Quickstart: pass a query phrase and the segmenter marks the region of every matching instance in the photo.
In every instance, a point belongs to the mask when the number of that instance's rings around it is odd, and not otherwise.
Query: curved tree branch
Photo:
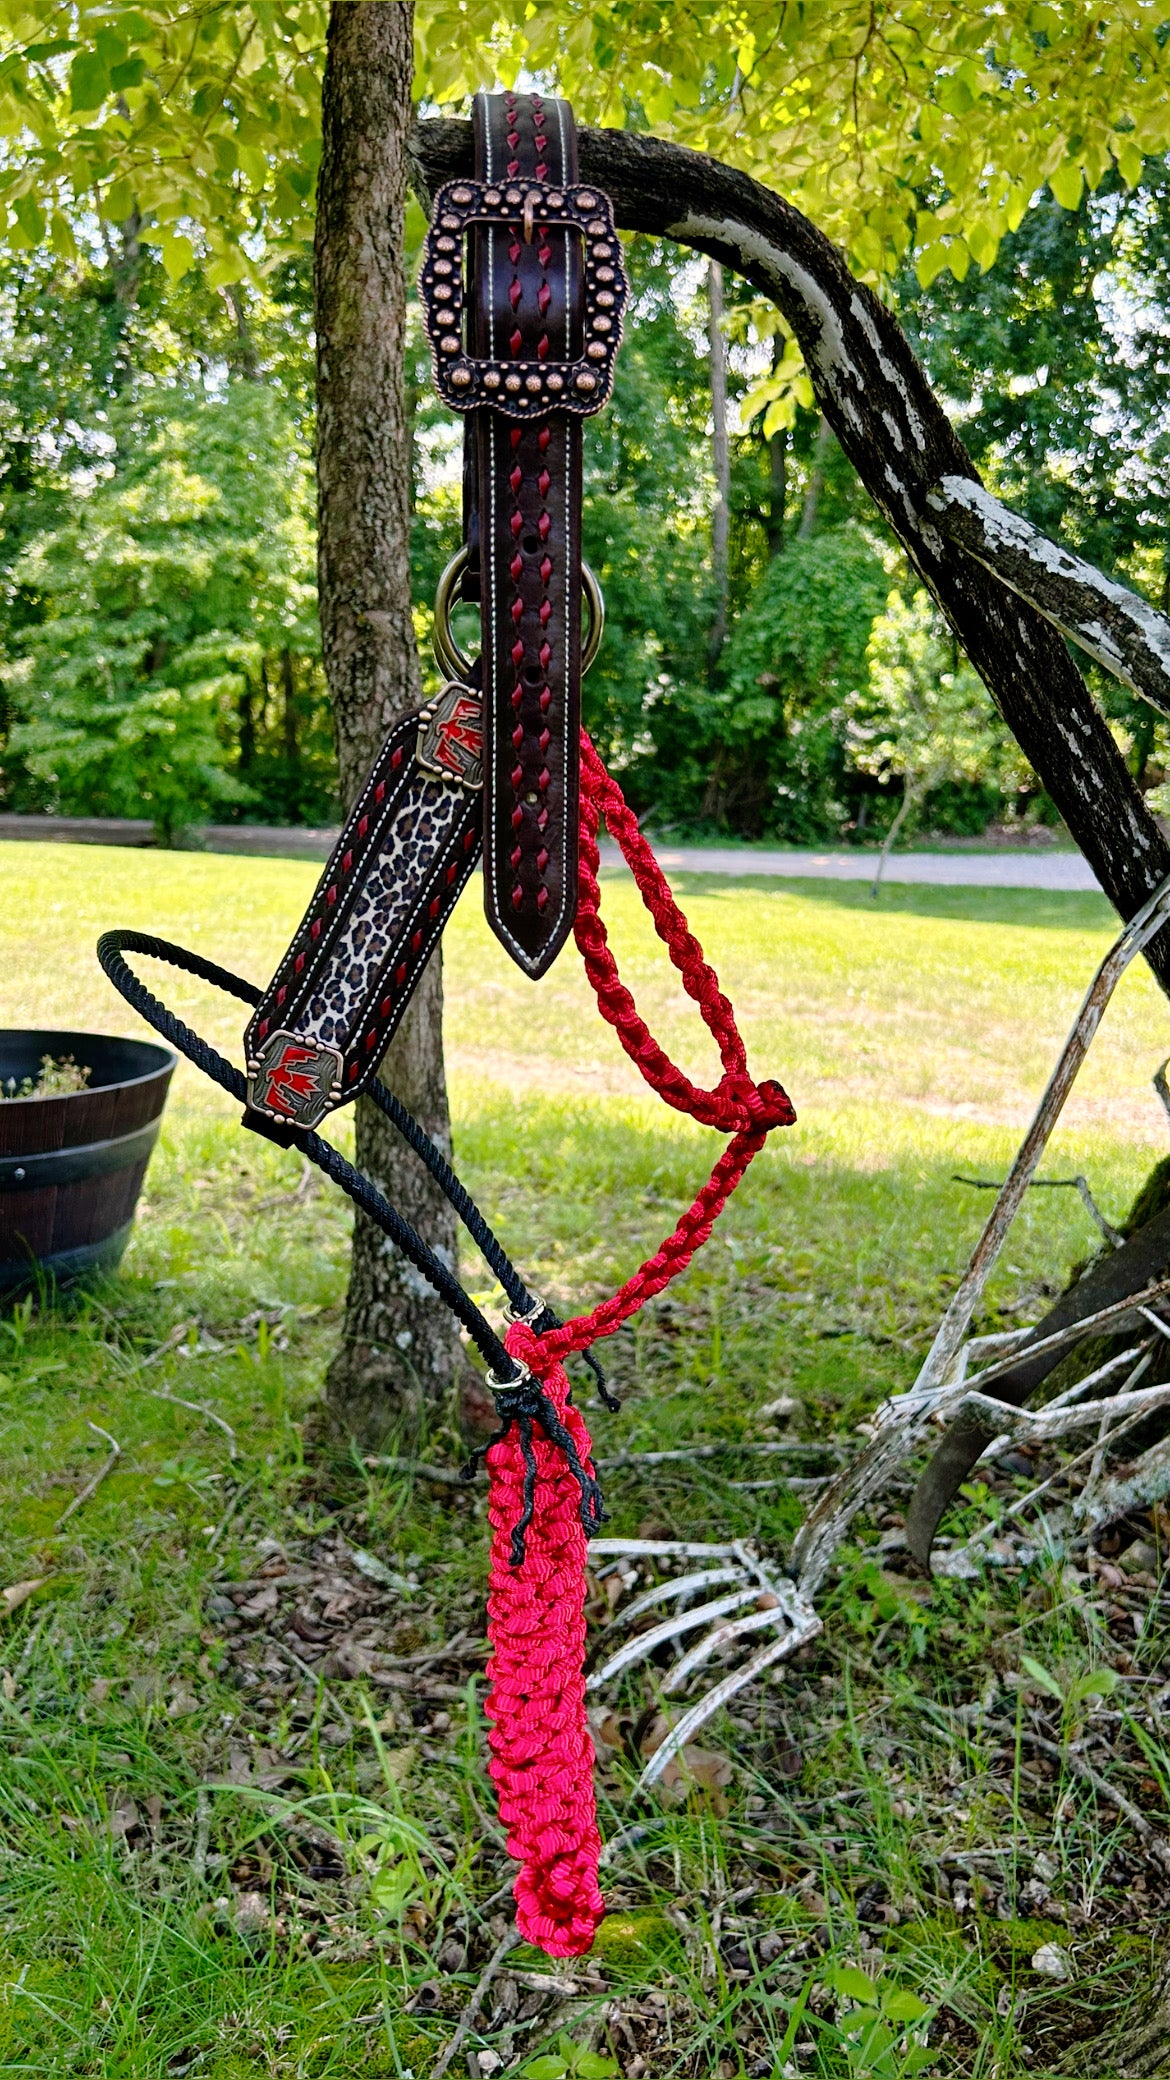
[[[967,551],[1119,680],[1165,715],[1170,715],[1170,619],[1151,604],[1047,536],[967,477],[948,476],[927,499],[942,535]]]
[[[677,239],[732,267],[778,305],[799,340],[824,417],[948,621],[1120,915],[1128,920],[1170,870],[1170,848],[1142,800],[1115,742],[1062,640],[1049,622],[940,527],[929,496],[945,478],[978,483],[977,474],[892,313],[851,276],[843,255],[799,211],[749,177],[703,154],[624,131],[584,130],[580,137],[581,178],[607,189],[622,228]],[[412,142],[416,188],[425,199],[445,180],[473,171],[470,124],[428,120],[415,125]],[[1170,929],[1147,948],[1146,958],[1170,995]]]

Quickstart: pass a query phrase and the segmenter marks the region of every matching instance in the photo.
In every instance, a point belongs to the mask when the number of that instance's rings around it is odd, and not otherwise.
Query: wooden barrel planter
[[[138,1199],[177,1057],[161,1045],[82,1032],[0,1029],[0,1084],[35,1078],[44,1057],[69,1058],[91,1070],[87,1088],[62,1096],[5,1099],[0,1105],[0,1293],[48,1280],[64,1287],[97,1270],[107,1270],[118,1264],[129,1238]]]

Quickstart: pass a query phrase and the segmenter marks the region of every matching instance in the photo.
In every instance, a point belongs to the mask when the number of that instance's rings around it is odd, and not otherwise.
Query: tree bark
[[[726,345],[723,333],[723,291],[722,266],[712,259],[707,270],[710,386],[712,403],[712,457],[715,482],[715,498],[712,516],[712,567],[715,589],[715,616],[709,636],[709,662],[716,665],[726,640],[729,588],[730,459],[727,419],[727,378]]]
[[[947,476],[978,482],[978,475],[892,313],[852,276],[843,255],[797,210],[750,177],[699,153],[630,132],[583,130],[580,135],[580,176],[610,193],[620,227],[676,239],[734,268],[780,307],[802,348],[821,411],[870,494],[893,528],[1117,910],[1128,920],[1170,870],[1170,846],[1147,809],[1102,715],[1056,630],[967,551],[942,536],[929,494]],[[415,125],[412,142],[417,184],[425,194],[447,178],[472,171],[470,124],[437,119]],[[1170,929],[1163,929],[1145,955],[1163,988],[1170,994]]]
[[[1120,681],[1164,715],[1170,715],[1170,619],[1148,601],[1055,542],[967,478],[947,478],[930,495],[929,504],[945,537],[959,544]]]
[[[318,577],[323,656],[332,702],[343,809],[349,809],[380,742],[395,722],[421,701],[420,674],[412,626],[409,557],[410,434],[404,393],[406,145],[411,117],[413,5],[351,0],[331,6],[322,105],[323,148],[318,188],[314,272],[317,361]],[[423,1424],[428,1408],[445,1400],[458,1376],[462,1355],[454,1324],[420,1276],[364,1216],[357,1213],[342,1345],[329,1370],[326,1402],[332,1432],[367,1447]],[[437,952],[387,1057],[382,1074],[437,1144],[450,1152],[450,1130],[442,1051],[442,983]],[[455,1217],[427,1174],[367,1100],[358,1101],[356,1129],[357,1163],[448,1262],[455,1262]]]

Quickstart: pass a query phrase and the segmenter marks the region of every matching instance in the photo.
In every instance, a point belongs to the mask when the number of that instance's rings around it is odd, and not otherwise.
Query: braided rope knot
[[[757,1084],[747,1071],[733,1068],[725,1072],[712,1095],[716,1101],[721,1115],[718,1124],[727,1132],[767,1133],[778,1127],[793,1124],[796,1114],[790,1100],[780,1084],[771,1078]]]
[[[524,1470],[521,1513],[512,1528],[510,1539],[510,1566],[519,1569],[524,1565],[526,1539],[535,1511],[538,1470],[534,1446],[533,1424],[538,1422],[550,1444],[561,1450],[580,1491],[579,1516],[586,1539],[596,1533],[604,1519],[602,1492],[594,1474],[583,1461],[575,1441],[546,1388],[512,1346],[526,1335],[536,1353],[539,1344],[531,1329],[523,1322],[512,1325],[506,1345],[521,1370],[517,1380],[501,1382],[491,1372],[487,1376],[502,1427],[483,1452],[490,1469],[492,1450],[507,1438],[515,1425],[519,1429]]]

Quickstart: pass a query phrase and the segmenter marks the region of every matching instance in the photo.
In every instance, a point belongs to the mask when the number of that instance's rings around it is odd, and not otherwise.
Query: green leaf
[[[881,1995],[880,2005],[883,2013],[891,2020],[896,2022],[911,2023],[919,2020],[929,2012],[927,2004],[909,1990],[903,1989],[894,1989]]]
[[[118,92],[138,86],[146,74],[145,60],[140,57],[132,57],[112,66],[110,72],[110,86],[113,91]]]
[[[903,2057],[902,2074],[909,2076],[937,2067],[937,2055],[933,2050],[923,2047],[916,2047]]]
[[[1071,210],[1076,209],[1081,199],[1083,181],[1081,165],[1068,161],[1049,176],[1049,185],[1056,200],[1062,207]]]
[[[375,1905],[383,1912],[393,1915],[401,1911],[416,1889],[414,1875],[409,1865],[403,1862],[378,1872],[370,1883],[370,1895]]]
[[[1120,1679],[1115,1670],[1107,1667],[1096,1670],[1086,1671],[1076,1678],[1069,1690],[1068,1700],[1071,1705],[1090,1697],[1107,1697],[1117,1689]]]
[[[123,224],[133,213],[135,197],[131,182],[124,178],[113,183],[106,192],[103,205],[103,213],[110,222]]]
[[[957,75],[941,79],[936,90],[939,105],[952,115],[965,115],[975,106],[975,98],[965,78]]]
[[[620,2067],[612,2060],[604,2058],[595,2053],[587,2051],[577,2056],[573,2071],[578,2080],[613,2080],[613,2076],[618,2075]]]
[[[1036,1686],[1058,1701],[1064,1703],[1065,1693],[1056,1678],[1041,1664],[1031,1656],[1025,1654],[1021,1656],[1021,1666]]]
[[[1129,187],[1135,187],[1141,179],[1144,161],[1142,153],[1131,140],[1124,140],[1114,144],[1114,152],[1121,177]]]
[[[157,239],[164,268],[169,280],[173,283],[181,279],[196,263],[196,256],[191,240],[184,235],[167,231],[158,234]]]
[[[836,1967],[825,1977],[832,1990],[850,1999],[871,2007],[876,2005],[875,1983],[865,1972],[854,1966],[842,1965]]]
[[[998,252],[1000,242],[998,235],[986,222],[972,225],[966,233],[968,247],[976,263],[982,271],[986,272],[992,265]]]
[[[530,2061],[520,2069],[526,2080],[562,2080],[569,2070],[564,2059],[557,2054],[540,2056]]]
[[[936,278],[946,270],[949,264],[949,254],[947,246],[939,241],[924,248],[915,261],[915,273],[921,287],[929,288]]]
[[[970,269],[970,252],[964,238],[958,238],[952,242],[948,251],[948,263],[952,276],[959,282],[964,281]]]
[[[33,64],[52,56],[58,55],[65,51],[76,48],[75,41],[67,38],[57,38],[40,42],[26,47],[23,54],[26,63]]]
[[[248,275],[248,265],[245,256],[236,249],[230,249],[216,255],[204,268],[204,277],[209,287],[220,288],[246,279]]]
[[[16,200],[13,206],[15,216],[29,246],[39,245],[45,235],[45,220],[43,212],[33,196],[25,194]]]
[[[878,2010],[870,2006],[856,2006],[837,2021],[837,2028],[843,2036],[858,2036],[862,2031],[875,2031],[879,2026]],[[872,2038],[867,2036],[867,2046],[872,2042]]]
[[[110,90],[109,68],[96,50],[83,50],[78,52],[70,68],[70,94],[72,111],[78,113],[90,112],[101,107]]]
[[[75,259],[77,255],[77,246],[72,227],[66,217],[59,211],[54,211],[50,227],[50,244],[53,250],[66,259]]]

